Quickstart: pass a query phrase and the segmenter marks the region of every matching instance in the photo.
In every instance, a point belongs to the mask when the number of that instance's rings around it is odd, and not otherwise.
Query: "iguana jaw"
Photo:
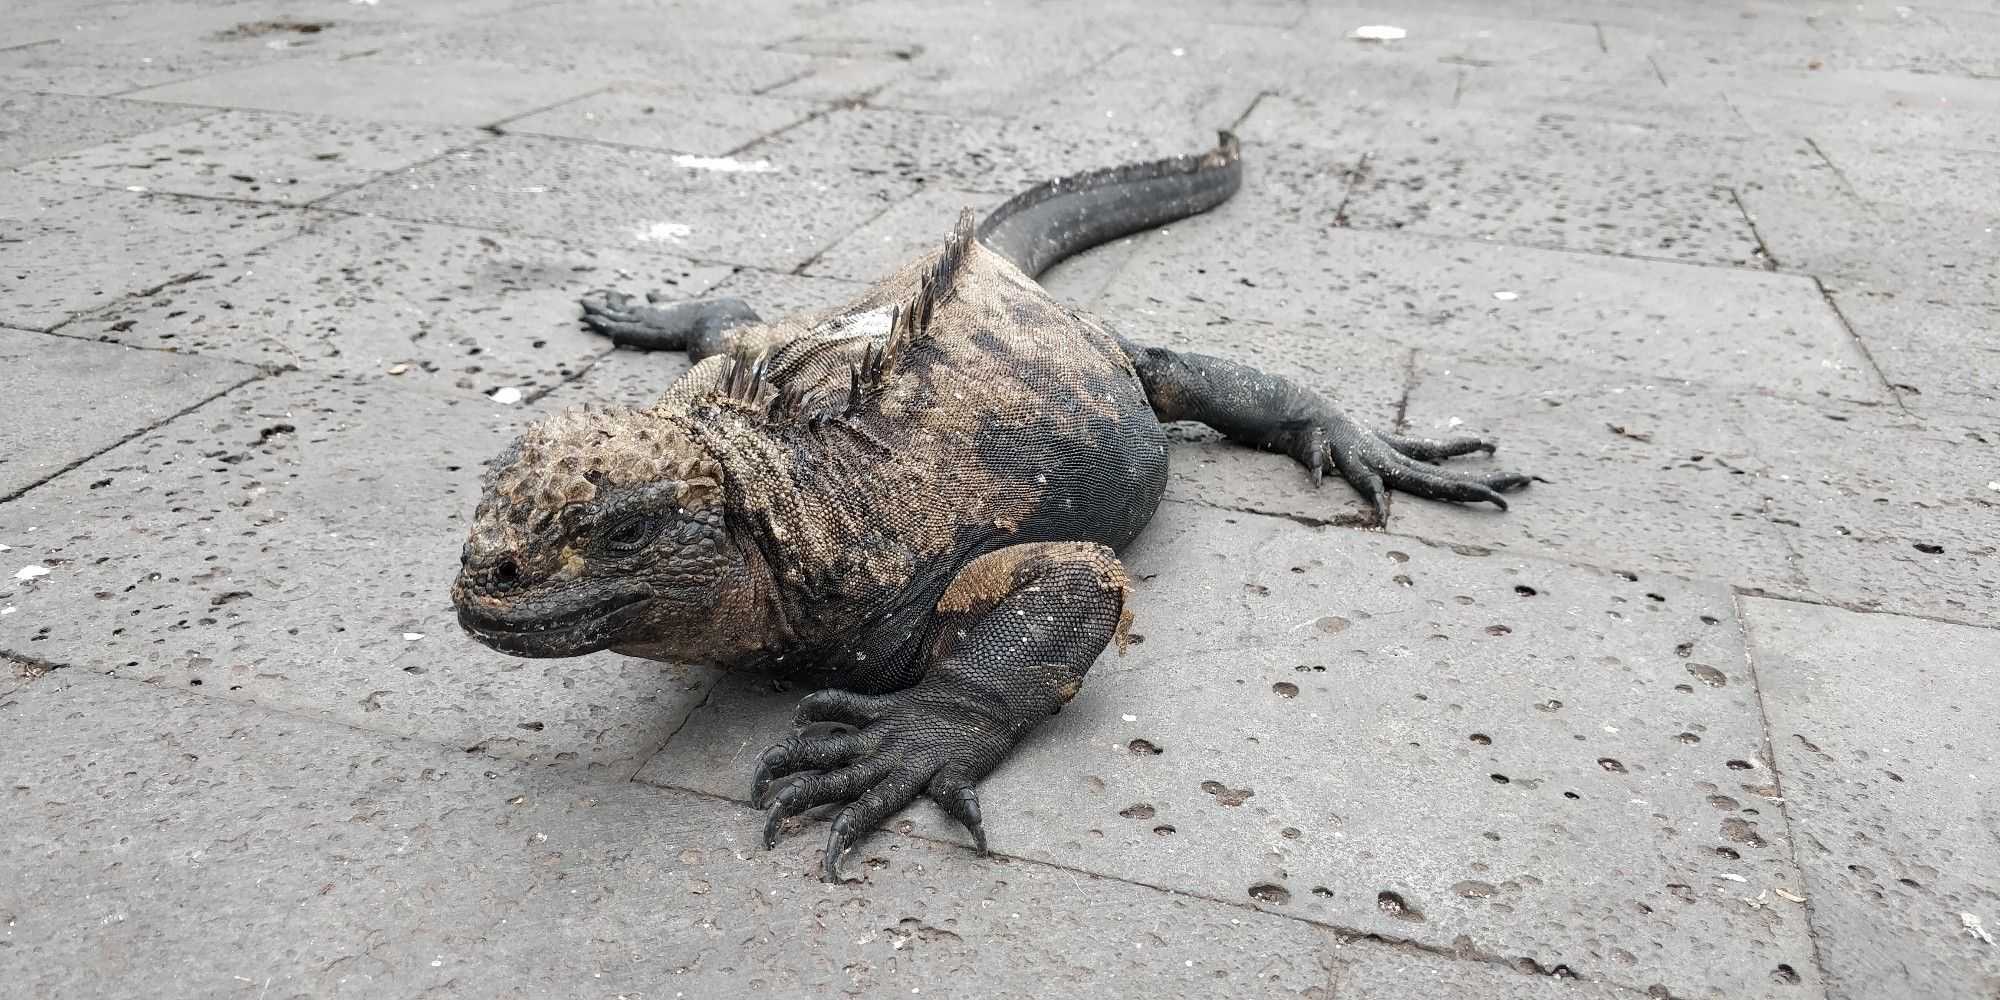
[[[627,627],[645,615],[653,599],[647,591],[607,591],[567,596],[559,602],[539,601],[529,608],[503,606],[491,601],[462,600],[457,603],[460,626],[475,640],[498,651],[521,657],[566,657],[583,655],[611,647],[623,638]]]

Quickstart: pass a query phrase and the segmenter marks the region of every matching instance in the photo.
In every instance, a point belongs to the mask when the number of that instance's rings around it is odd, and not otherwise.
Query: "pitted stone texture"
[[[1596,983],[1508,968],[1493,962],[1454,960],[1408,947],[1361,940],[1343,942],[1336,948],[1332,995],[1340,1000],[1443,1000],[1461,998],[1484,1000],[1635,1000],[1637,994]]]
[[[1062,122],[1092,128],[1110,127],[1159,135],[1186,135],[1193,141],[1230,127],[1251,108],[1274,75],[1270,63],[1272,32],[1265,29],[1234,29],[1211,24],[1160,24],[1147,40],[1124,48],[1059,87],[1044,101],[1032,103],[1022,110],[1021,118],[1041,122]]]
[[[1702,88],[1672,88],[1663,84],[1652,62],[1639,53],[1624,52],[1580,60],[1528,61],[1465,67],[1453,107],[1462,110],[1477,110],[1506,115],[1539,114],[1627,123],[1636,126],[1694,132],[1707,136],[1753,136],[1758,134],[1732,104],[1733,95]]]
[[[8,399],[18,418],[0,423],[0,497],[10,497],[72,465],[255,375],[253,370],[218,360],[140,351],[43,334],[0,329],[0,398]],[[9,575],[18,568],[0,560]],[[28,419],[27,414],[43,414],[41,419]]]
[[[292,210],[59,186],[15,177],[0,192],[0,228],[8,237],[0,242],[0,323],[43,330],[127,295],[215,267],[244,251],[297,233],[302,217]]]
[[[602,82],[586,76],[531,71],[504,62],[472,60],[420,60],[382,53],[359,57],[279,63],[214,74],[138,91],[130,96],[144,100],[350,117],[382,121],[475,126],[492,124],[596,89]]]
[[[817,12],[790,4],[752,6],[730,0],[703,0],[663,6],[654,0],[633,3],[543,4],[502,17],[478,20],[439,32],[414,35],[388,54],[417,61],[460,60],[489,61],[520,68],[525,72],[605,85],[621,84],[757,94],[807,74],[816,64],[810,57],[766,48],[809,27]]]
[[[23,169],[23,175],[63,183],[300,205],[378,176],[489,138],[476,130],[361,122],[257,112],[225,111],[205,118],[39,162]]]
[[[892,57],[887,59],[827,58],[815,60],[806,75],[763,92],[771,97],[833,105],[861,102],[907,73],[907,60]]]
[[[1752,387],[1808,398],[1828,396],[1874,403],[1891,399],[1860,349],[1810,278],[1490,245],[1475,242],[1321,227],[1332,191],[1248,192],[1211,213],[1138,238],[1131,258],[1108,284],[1099,309],[1139,311],[1167,329],[1200,327],[1260,342],[1273,334],[1327,338],[1368,337],[1426,350],[1470,350],[1529,363],[1551,360],[1639,377],[1688,378],[1707,384]]]
[[[1137,646],[1099,661],[1081,695],[1031,735],[979,792],[995,850],[1267,908],[1391,938],[1551,968],[1640,990],[1658,986],[1680,997],[1798,997],[1817,987],[1803,911],[1745,906],[1762,888],[1799,885],[1779,807],[1742,786],[1769,786],[1757,704],[1727,589],[1498,555],[1461,555],[1406,539],[1171,504],[1124,557],[1136,583]],[[757,695],[752,681],[727,680],[638,778],[742,799],[761,749],[784,735],[799,691]],[[927,806],[909,814],[917,829],[964,838]],[[727,823],[747,835],[761,819],[742,808]],[[1772,980],[1780,964],[1795,969],[1804,987]],[[817,827],[792,836],[819,842]]]
[[[1869,356],[1909,411],[1924,414],[1945,411],[1971,417],[2000,415],[2000,337],[1996,337],[1994,316],[2000,305],[1929,300],[1920,295],[1859,291],[1833,294],[1833,301],[1860,341],[1868,346]]]
[[[913,184],[893,178],[858,175],[825,159],[791,160],[754,147],[748,158],[770,157],[778,169],[768,172],[733,171],[675,162],[675,154],[525,136],[506,136],[471,150],[386,177],[326,203],[343,210],[621,247],[658,249],[695,258],[791,271],[913,189]]]
[[[1938,207],[2000,215],[2000,152],[1943,148],[1939,146],[1888,145],[1881,139],[1829,139],[1818,140],[1818,146],[1859,197],[1869,202],[1923,209]]]
[[[1742,413],[1740,398],[1708,393],[1663,380],[1592,376],[1554,363],[1520,364],[1421,351],[1404,422],[1409,433],[1433,436],[1449,432],[1490,435],[1500,442],[1499,463],[1471,456],[1457,461],[1466,469],[1504,466],[1538,477],[1502,514],[1397,499],[1390,518],[1394,530],[1430,539],[1501,547],[1637,571],[1660,571],[1787,592],[1800,589],[1789,534],[1776,524],[1773,497],[1781,488]]]
[[[2000,611],[1992,597],[2000,591],[2000,487],[2000,437],[1991,415],[1911,417],[1894,411],[1784,406],[1752,398],[1744,410],[1757,448],[1781,486],[1772,492],[1775,524],[1799,523],[1789,534],[1807,596],[1862,608],[2000,625]]]
[[[963,115],[856,108],[837,110],[746,149],[742,155],[829,177],[851,174],[880,181],[935,185],[1007,197],[1043,181],[1095,168],[1206,151],[1214,147],[1214,133],[1151,135],[1110,125],[1045,124]]]
[[[820,254],[804,272],[809,275],[869,283],[890,274],[909,261],[944,244],[962,210],[971,209],[979,219],[1005,199],[998,195],[926,186],[910,197],[897,203]]]
[[[1486,432],[1499,436],[1505,465],[1544,478],[1524,491],[1504,518],[1469,509],[1399,501],[1392,510],[1392,528],[1428,538],[1519,549],[1634,570],[1662,570],[1771,592],[1959,620],[1998,622],[1987,597],[2000,582],[2000,496],[1989,485],[2000,462],[2000,437],[1960,417],[1909,417],[1892,408],[1799,402],[1743,393],[1726,394],[1663,382],[1598,378],[1553,364],[1530,366],[1421,353],[1406,418],[1411,433]],[[1483,468],[1488,460],[1465,459],[1468,468]]]
[[[448,593],[481,469],[536,411],[296,375],[247,385],[0,507],[0,531],[23,562],[38,561],[53,572],[30,582],[0,581],[0,600],[19,609],[0,619],[0,649],[51,663],[174,687],[491,754],[628,773],[646,758],[703,695],[708,674],[604,653],[580,660],[520,660],[486,650],[459,633]]]
[[[804,119],[815,110],[815,105],[802,101],[724,93],[627,87],[589,95],[515,120],[504,128],[509,132],[587,139],[717,158]]]
[[[660,790],[535,773],[527,767],[69,670],[39,679],[0,702],[0,772],[10,790],[9,821],[0,837],[11,970],[0,996],[48,998],[162,995],[523,998],[533,996],[929,995],[963,991],[996,998],[1178,996],[1325,998],[1329,939],[1306,923],[1027,864],[978,861],[962,848],[882,835],[852,862],[858,883],[821,885],[813,844],[760,854],[730,807]]]
[[[0,167],[17,166],[197,119],[213,113],[209,109],[166,107],[151,103],[50,94],[0,92]]]
[[[1830,168],[1803,142],[1721,137],[1641,128],[1627,123],[1550,117],[1503,119],[1476,112],[1433,116],[1376,145],[1346,205],[1345,220],[1359,229],[1394,229],[1608,254],[1740,265],[1761,264],[1756,237],[1739,206],[1732,189],[1753,186],[1789,189],[1833,184]]]
[[[1835,293],[1860,291],[1917,296],[1926,300],[2000,305],[2000,214],[1933,208],[1918,212],[1890,206],[1873,206],[1854,199],[1812,199],[1745,191],[1744,203],[1771,253],[1784,268],[1813,274]]]
[[[453,227],[414,225],[379,219],[345,217],[321,222],[304,235],[265,248],[148,297],[122,303],[64,329],[77,335],[344,376],[361,381],[388,380],[454,394],[488,394],[509,386],[530,395],[554,386],[612,347],[609,340],[581,325],[577,298],[592,288],[635,284],[682,297],[695,297],[729,272],[649,249],[589,247],[509,234],[484,234]]]
[[[205,11],[195,4],[157,5],[126,4],[125,9],[153,8],[153,16],[181,21],[178,26],[135,25],[108,38],[96,30],[71,30],[68,17],[59,36],[50,43],[0,51],[0,88],[88,96],[122,95],[136,89],[171,84],[214,74],[267,67],[270,74],[279,78],[299,71],[282,69],[284,65],[322,53],[347,51],[368,44],[368,40],[340,30],[306,34],[286,32],[287,38],[242,36],[220,40],[209,33],[185,30],[195,24],[208,24],[224,31],[248,10],[234,5],[218,6]],[[284,42],[284,48],[272,48],[272,42]]]
[[[955,7],[948,32],[937,30],[937,9],[918,0],[892,0],[841,9],[783,44],[786,49],[840,57],[874,57],[894,51],[909,52],[908,70],[870,97],[873,106],[930,112],[1008,115],[1044,99],[1067,81],[1119,51],[1122,40],[1117,25],[1090,11],[1066,11],[1055,17],[1003,8]]]
[[[1847,143],[1871,143],[1885,148],[1924,147],[1939,149],[2000,151],[2000,90],[1986,81],[1922,73],[1809,71],[1793,75],[1760,77],[1755,86],[1730,86],[1727,100],[1749,123],[1761,130]]]
[[[1833,999],[1888,997],[1985,998],[2000,992],[2000,952],[1969,930],[1966,914],[1990,933],[2000,918],[2000,853],[1992,835],[2000,745],[1990,721],[2000,710],[1991,677],[1992,664],[2000,661],[2000,631],[1751,598],[1743,609],[1799,860]]]

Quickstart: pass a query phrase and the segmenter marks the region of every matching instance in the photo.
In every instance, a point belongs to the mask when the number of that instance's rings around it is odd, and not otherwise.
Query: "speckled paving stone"
[[[259,112],[226,111],[198,120],[45,160],[24,169],[24,175],[64,183],[292,204],[301,204],[359,184],[377,176],[488,138],[477,130],[350,121]]]
[[[835,111],[748,148],[743,154],[832,176],[849,174],[1008,196],[1042,181],[1099,167],[1203,151],[1214,146],[1213,134],[1152,135],[1110,126],[1034,123],[985,117],[860,108]]]
[[[51,43],[0,51],[0,85],[10,89],[87,96],[121,95],[136,89],[164,85],[208,75],[289,62],[325,50],[340,50],[343,44],[360,41],[331,32],[285,38],[235,38],[223,40],[179,30],[168,29],[150,38],[140,31],[105,39],[94,32],[65,30]],[[162,15],[172,18],[190,16],[197,8],[190,5],[155,5]],[[273,40],[286,42],[284,50],[271,47]],[[225,31],[229,20],[220,20]]]
[[[815,59],[807,74],[763,92],[772,97],[834,105],[860,101],[877,92],[907,72],[907,60],[892,58],[881,59],[829,58]]]
[[[0,497],[11,496],[151,425],[168,418],[257,374],[254,370],[223,361],[139,351],[45,334],[0,329],[0,398],[6,398],[16,417],[0,424]],[[0,561],[9,576],[18,568]]]
[[[299,213],[283,209],[61,186],[14,178],[0,192],[0,227],[8,236],[0,245],[0,324],[44,329],[121,297],[212,268],[239,253],[295,233],[302,222]]]
[[[1744,202],[1764,242],[1783,268],[1814,274],[1833,292],[1867,291],[1919,296],[1924,299],[1992,304],[2000,299],[1993,289],[2000,288],[2000,214],[1934,208],[1918,211],[1890,206],[1873,206],[1850,197],[1812,199],[1755,191],[1743,193]]]
[[[760,9],[728,0],[676,3],[667,9],[650,0],[635,3],[537,4],[531,9],[459,25],[441,32],[416,35],[388,52],[398,57],[424,61],[465,59],[497,62],[533,73],[596,81],[599,85],[624,84],[757,94],[806,75],[816,64],[809,56],[767,48],[780,40],[798,35],[812,23],[812,12],[794,8]]]
[[[1994,594],[2000,594],[2000,487],[2000,440],[1990,415],[1908,417],[1896,411],[1791,406],[1747,398],[1743,416],[1758,452],[1778,481],[1771,498],[1774,523],[1786,526],[1806,595],[1859,607],[2000,625]]]
[[[509,122],[504,131],[585,139],[717,157],[802,120],[816,109],[808,102],[756,96],[683,90],[622,87],[574,100]]]
[[[296,375],[257,382],[103,455],[0,509],[0,530],[19,558],[51,567],[49,575],[26,582],[5,581],[0,599],[20,610],[0,619],[0,649],[53,663],[277,708],[446,745],[625,774],[642,762],[702,696],[708,674],[605,653],[579,660],[521,660],[482,649],[459,633],[448,595],[481,469],[535,413],[492,403]]]
[[[1171,504],[1128,554],[1140,642],[1126,658],[1102,657],[1079,698],[1035,732],[980,792],[995,850],[1322,920],[1342,927],[1504,961],[1566,967],[1582,978],[1684,997],[1797,997],[1816,987],[1804,912],[1742,903],[1769,887],[1799,885],[1779,808],[1745,786],[1770,788],[1756,700],[1728,590],[1498,554],[1466,555],[1407,539]],[[757,753],[783,733],[799,692],[758,695],[755,681],[728,679],[638,779],[744,798]],[[908,815],[918,829],[959,839],[927,806]],[[749,836],[760,818],[742,807],[723,826]],[[820,844],[823,826],[791,835]],[[1805,984],[1785,984],[1784,965]]]
[[[1269,31],[1228,29],[1214,25],[1175,25],[1140,44],[1128,46],[1082,74],[1061,84],[1046,100],[1030,104],[1020,112],[1024,120],[1069,123],[1092,128],[1110,127],[1163,135],[1187,135],[1193,140],[1232,126],[1250,109],[1273,76],[1271,64],[1258,62],[1257,55],[1268,55]]]
[[[2000,215],[2000,152],[1943,148],[1939,145],[1887,144],[1880,139],[1826,138],[1816,142],[1858,196],[1867,201],[1921,209],[1935,206]]]
[[[1732,138],[1646,129],[1625,123],[1551,117],[1506,120],[1477,112],[1435,116],[1377,144],[1347,203],[1346,218],[1358,229],[1395,229],[1600,253],[1740,265],[1759,264],[1758,244],[1732,190],[1753,185],[1783,188],[1830,183],[1831,171],[1803,142]]]
[[[1412,433],[1472,432],[1497,436],[1504,465],[1545,478],[1524,491],[1507,514],[1398,500],[1391,512],[1393,529],[1436,540],[1462,540],[1636,570],[1659,569],[1771,592],[1962,620],[1994,621],[1989,595],[1999,578],[2000,494],[1990,489],[1991,469],[2000,467],[2000,440],[1975,422],[1950,416],[1911,417],[1895,409],[1722,393],[1663,381],[1602,378],[1553,364],[1530,366],[1420,353],[1406,420]],[[1489,459],[1459,460],[1480,469]]]
[[[1904,406],[1915,413],[1951,412],[1972,417],[2000,414],[2000,339],[1994,335],[1996,305],[1955,301],[1933,301],[1921,296],[1859,290],[1833,294],[1834,302]]]
[[[188,121],[213,113],[207,109],[163,106],[151,103],[50,94],[0,92],[0,167],[20,165]]]
[[[581,325],[577,299],[592,288],[628,286],[694,297],[729,272],[654,250],[592,247],[508,234],[483,234],[454,227],[416,225],[381,219],[343,217],[319,222],[305,235],[253,252],[192,280],[116,306],[65,328],[66,333],[375,381],[396,381],[454,394],[487,394],[508,386],[529,394],[545,391],[611,348],[609,340]]]
[[[1288,197],[1250,200],[1136,239],[1137,248],[1098,302],[1099,308],[1140,310],[1168,328],[1203,327],[1255,341],[1286,334],[1320,337],[1366,336],[1428,350],[1470,350],[1529,363],[1550,360],[1642,377],[1684,378],[1715,385],[1753,387],[1794,396],[1884,402],[1890,398],[1855,341],[1810,278],[1488,245],[1464,241],[1319,227],[1308,195],[1292,215],[1281,209]]]
[[[1989,934],[2000,919],[2000,853],[1992,836],[2000,746],[1990,722],[2000,710],[1990,673],[2000,655],[2000,631],[1748,598],[1743,607],[1782,784],[1813,921],[1833,998],[1917,997],[1972,1000],[2000,994],[2000,950],[1976,936],[1967,917]]]
[[[1342,943],[1336,948],[1332,995],[1339,1000],[1514,1000],[1634,1000],[1640,994],[1570,978],[1513,969],[1497,963],[1455,960],[1409,948],[1361,940]]]
[[[769,170],[726,169],[716,164],[676,162],[676,154],[526,136],[506,136],[474,149],[395,174],[328,201],[328,207],[427,222],[438,222],[619,247],[648,247],[699,259],[792,270],[911,191],[913,184],[896,178],[860,174],[828,158],[783,158],[756,146],[743,159],[770,159]]]
[[[933,112],[1006,115],[1041,101],[1067,81],[1120,50],[1121,32],[1089,11],[1075,17],[1021,9],[957,7],[949,31],[938,31],[935,8],[909,0],[847,8],[821,22],[784,47],[827,55],[866,57],[882,54],[886,46],[911,52],[907,70],[869,99],[873,106]]]
[[[1023,863],[978,862],[961,848],[890,836],[871,841],[858,883],[830,887],[815,880],[816,849],[798,844],[758,853],[728,806],[656,789],[538,774],[518,765],[81,673],[59,670],[0,703],[0,773],[10,790],[9,821],[0,837],[0,867],[11,874],[0,896],[11,968],[0,996],[47,998],[126,996],[427,996],[509,1000],[545,996],[922,996],[972,994],[995,998],[1177,996],[1325,998],[1329,942],[1321,930],[1301,922]]]
[[[364,118],[369,120],[478,126],[493,123],[589,92],[602,84],[589,77],[530,71],[498,61],[454,60],[421,61],[386,54],[356,58],[287,62],[203,76],[132,93],[135,99]]]
[[[1501,547],[1637,571],[1656,570],[1789,592],[1799,587],[1789,533],[1774,522],[1773,497],[1780,489],[1735,399],[1662,380],[1593,376],[1555,364],[1520,364],[1421,351],[1405,417],[1409,433],[1432,435],[1450,432],[1489,435],[1501,443],[1497,462],[1476,457],[1457,460],[1468,470],[1500,465],[1543,478],[1517,495],[1506,513],[1397,499],[1392,510],[1393,529],[1432,539]]]

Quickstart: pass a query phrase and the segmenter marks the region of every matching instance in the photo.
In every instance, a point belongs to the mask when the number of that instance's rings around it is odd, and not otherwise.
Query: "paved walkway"
[[[0,997],[769,997],[1990,998],[2000,994],[2000,684],[2000,335],[2000,13],[1986,0],[1905,6],[1787,1],[1439,0],[1347,9],[1285,0],[937,3],[914,0],[256,0],[165,3],[10,0],[0,26],[0,363]],[[569,661],[511,661],[459,636],[446,594],[481,465],[529,420],[583,401],[647,402],[685,362],[612,350],[576,323],[576,295],[597,286],[739,295],[769,311],[828,304],[945,233],[955,212],[1071,169],[1202,148],[1230,124],[1245,138],[1246,187],[1223,209],[1064,264],[1050,287],[1147,339],[1242,357],[1319,386],[1369,421],[1500,436],[1502,462],[1542,477],[1506,514],[1398,499],[1386,530],[1363,530],[1351,491],[1191,431],[1175,446],[1169,504],[1133,552],[1141,646],[1099,664],[1085,693],[983,788],[997,858],[982,862],[928,805],[862,846],[844,887],[817,883],[822,827],[758,851],[748,761],[779,730],[797,692],[605,654]]]

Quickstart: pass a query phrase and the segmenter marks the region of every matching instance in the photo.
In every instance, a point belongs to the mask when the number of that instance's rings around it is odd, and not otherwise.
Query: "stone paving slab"
[[[389,51],[398,57],[422,61],[469,59],[496,61],[535,73],[614,84],[689,88],[745,94],[758,94],[810,73],[819,63],[807,55],[774,49],[775,43],[798,35],[822,13],[809,5],[770,4],[748,5],[721,0],[663,3],[642,0],[636,3],[540,4],[504,17],[478,20],[440,32],[415,36]]]
[[[1339,1000],[1438,1000],[1442,998],[1479,998],[1483,1000],[1630,1000],[1641,994],[1562,977],[1524,973],[1495,963],[1458,961],[1405,949],[1383,947],[1367,941],[1343,942],[1334,952],[1336,965],[1331,995]]]
[[[1367,933],[1552,969],[1560,965],[1587,979],[1686,997],[1794,997],[1817,987],[1803,910],[1745,906],[1762,888],[1800,885],[1778,807],[1743,786],[1771,789],[1757,703],[1728,589],[1495,554],[1466,556],[1412,539],[1330,530],[1170,503],[1129,554],[1141,641],[1127,658],[1102,658],[1080,697],[1034,733],[980,791],[990,837],[1000,852],[1242,902]],[[637,779],[742,799],[761,749],[782,735],[799,692],[758,694],[755,682],[729,678]],[[926,806],[908,817],[925,835],[963,839]],[[726,825],[750,832],[759,820],[744,807]],[[822,843],[823,828],[807,828],[792,839]],[[1781,981],[1780,965],[1794,970],[1807,990]]]
[[[17,177],[0,190],[0,225],[8,234],[0,246],[0,323],[43,330],[123,297],[216,266],[235,254],[293,235],[301,225],[302,215],[284,209],[62,186]]]
[[[276,243],[149,296],[122,303],[63,328],[66,333],[130,344],[226,357],[266,366],[296,368],[363,381],[391,381],[453,394],[486,394],[512,387],[529,396],[548,390],[612,348],[609,340],[581,325],[577,297],[591,288],[631,286],[694,298],[729,272],[647,248],[592,247],[508,234],[484,234],[460,228],[344,216],[320,221],[300,237]]]
[[[1514,548],[1634,570],[1655,569],[1791,595],[1991,624],[1997,553],[1990,540],[2000,536],[2000,503],[1989,483],[1999,439],[1977,426],[1943,417],[1924,420],[1894,410],[1723,393],[1660,381],[1599,379],[1555,365],[1530,367],[1420,352],[1406,420],[1413,433],[1471,432],[1499,436],[1503,464],[1541,477],[1502,518],[1483,511],[1401,501],[1392,509],[1392,525],[1422,537]]]
[[[1833,998],[1914,997],[1979,998],[2000,992],[2000,950],[1976,936],[1966,915],[1989,932],[2000,918],[2000,850],[1992,836],[2000,794],[1993,779],[2000,748],[1990,721],[2000,709],[1989,671],[2000,658],[2000,634],[1984,629],[1775,601],[1745,599],[1744,614],[1806,890]]]
[[[15,560],[49,566],[50,574],[30,581],[0,580],[0,600],[19,611],[0,619],[0,650],[54,664],[177,688],[481,752],[626,775],[640,764],[703,696],[708,674],[605,653],[578,660],[532,661],[506,657],[478,646],[459,631],[448,593],[481,468],[536,412],[494,403],[292,374],[254,383],[112,450],[0,509],[0,537],[13,538]]]
[[[162,106],[148,103],[53,94],[0,93],[0,167],[12,167],[197,119],[213,113],[207,109]]]
[[[1020,863],[979,862],[962,849],[886,835],[871,842],[863,880],[843,887],[818,883],[813,851],[792,845],[766,855],[729,824],[736,810],[682,794],[537,772],[524,766],[66,669],[31,683],[0,702],[0,773],[10,790],[10,822],[0,837],[0,867],[14,874],[0,890],[6,950],[18,961],[0,996],[48,998],[154,995],[439,997],[836,995],[1161,996],[1326,997],[1330,941],[1313,926],[1237,907]]]
[[[1043,181],[1097,167],[1204,151],[1214,147],[1214,133],[1203,129],[1186,134],[1153,135],[1101,125],[1047,124],[978,116],[875,109],[839,109],[746,149],[741,157],[760,158],[829,179],[852,175],[885,181],[940,186],[1007,197]]]
[[[594,80],[553,73],[535,74],[501,61],[457,60],[419,61],[387,55],[327,60],[301,65],[289,62],[213,74],[134,92],[135,99],[427,124],[478,126],[503,121],[591,91],[601,84]]]
[[[982,217],[1006,198],[1002,195],[928,185],[867,222],[818,255],[803,271],[808,275],[871,283],[894,272],[907,262],[942,245],[962,211],[970,209]]]
[[[1860,291],[1915,294],[1925,299],[1995,304],[2000,298],[1992,289],[2000,286],[2000,214],[1939,208],[1916,212],[1894,207],[1871,205],[1853,198],[1813,199],[1749,190],[1742,197],[1763,241],[1783,268],[1812,274],[1833,292]]]
[[[135,350],[37,333],[0,329],[0,395],[18,415],[61,407],[63,419],[42,421],[12,419],[0,424],[0,496],[10,498],[66,468],[257,374],[253,369],[217,360]],[[19,568],[10,561],[0,561],[0,569],[10,576]]]
[[[481,146],[389,176],[325,203],[340,210],[627,248],[650,247],[706,261],[723,261],[782,270],[795,268],[911,191],[913,184],[897,178],[833,172],[816,163],[790,161],[754,148],[746,159],[771,158],[773,169],[731,169],[729,164],[677,162],[673,153],[507,135]]]
[[[22,175],[59,183],[290,204],[305,204],[410,165],[486,139],[487,135],[476,130],[368,122],[256,112],[224,111],[203,118],[45,160],[22,169]]]
[[[1812,183],[1829,168],[1802,143],[1717,140],[1703,136],[1646,130],[1623,123],[1542,117],[1532,122],[1493,123],[1487,114],[1444,116],[1376,144],[1346,204],[1345,217],[1356,228],[1405,230],[1597,253],[1745,266],[1760,263],[1755,235],[1731,188],[1755,183]]]
[[[1933,145],[1892,144],[1879,137],[1841,137],[1816,139],[1816,145],[1860,198],[1873,203],[1921,209],[1935,207],[2000,215],[2000,152],[1943,148]]]
[[[508,123],[503,131],[601,141],[718,158],[805,119],[817,109],[811,102],[768,97],[652,88],[617,87],[531,114]]]
[[[1993,335],[1993,305],[1930,300],[1922,295],[1899,295],[1889,292],[1856,291],[1831,294],[1831,298],[1905,408],[1914,413],[1929,414],[1944,411],[1970,417],[2000,413],[2000,382],[1992,374],[2000,369],[2000,339]]]
[[[1811,398],[1830,397],[1885,403],[1891,398],[1861,349],[1811,279],[1756,271],[1713,268],[1314,226],[1310,194],[1293,216],[1250,200],[1136,239],[1138,250],[1107,286],[1099,308],[1142,310],[1167,327],[1207,327],[1222,335],[1263,340],[1277,333],[1330,341],[1360,335],[1426,350],[1473,350],[1530,364],[1552,361],[1641,377],[1687,379]]]

